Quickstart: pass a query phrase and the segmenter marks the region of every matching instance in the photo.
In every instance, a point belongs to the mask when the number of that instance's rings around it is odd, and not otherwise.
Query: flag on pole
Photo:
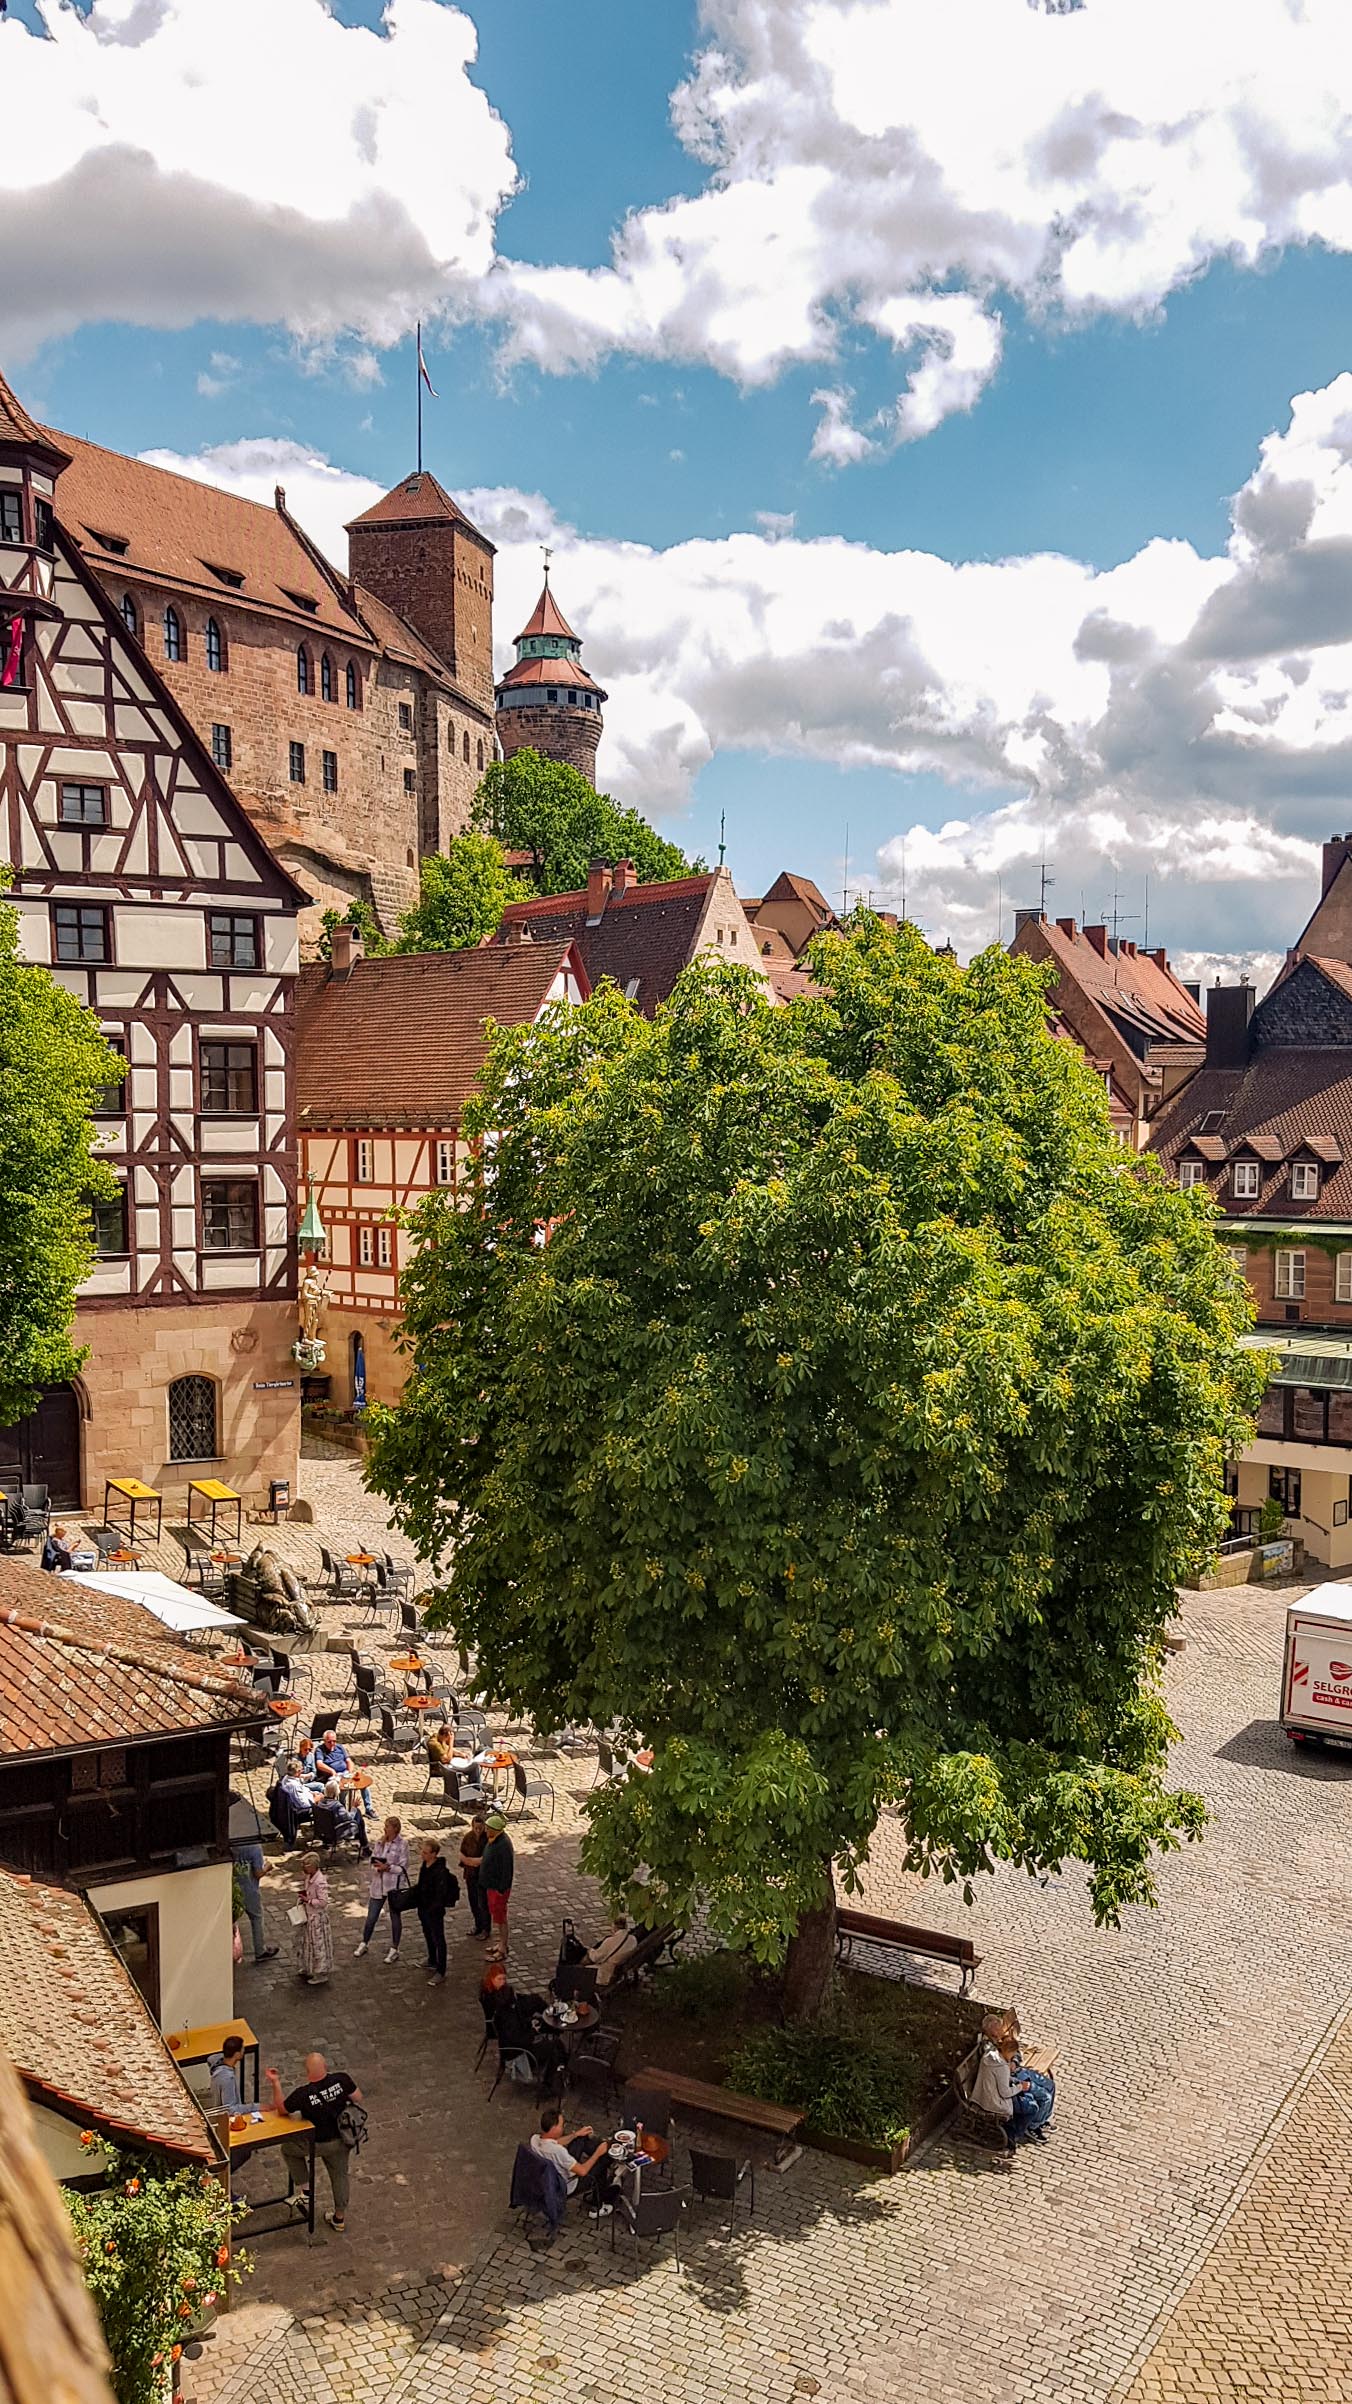
[[[421,343],[420,323],[417,332],[417,362],[420,379],[432,397],[438,397],[428,371]]]

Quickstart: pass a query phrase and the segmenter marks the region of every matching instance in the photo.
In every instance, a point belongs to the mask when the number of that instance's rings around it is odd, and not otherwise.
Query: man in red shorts
[[[514,1875],[514,1851],[502,1813],[496,1810],[489,1813],[487,1820],[488,1842],[479,1865],[479,1889],[487,1905],[490,1923],[489,1956],[504,1960],[508,1951],[508,1914]]]

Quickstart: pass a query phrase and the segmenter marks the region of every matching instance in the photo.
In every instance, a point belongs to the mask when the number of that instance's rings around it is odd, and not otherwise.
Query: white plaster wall
[[[153,1902],[159,1905],[161,2026],[165,2033],[210,2024],[233,2016],[233,1974],[230,1864],[164,1872],[89,1890],[89,1899],[100,1912]]]

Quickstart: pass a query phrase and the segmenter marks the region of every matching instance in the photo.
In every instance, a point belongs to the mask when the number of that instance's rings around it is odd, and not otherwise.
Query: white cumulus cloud
[[[496,619],[501,662],[539,591],[542,543],[553,546],[555,585],[609,699],[601,767],[617,794],[678,825],[698,772],[718,751],[737,750],[898,773],[896,833],[854,876],[880,900],[906,900],[929,930],[967,950],[993,936],[997,892],[1011,908],[1036,898],[1041,860],[1053,866],[1057,912],[1103,914],[1115,889],[1136,921],[1149,883],[1152,934],[1200,956],[1279,953],[1303,921],[1317,886],[1319,839],[1352,813],[1352,374],[1294,400],[1289,427],[1264,441],[1255,471],[1235,498],[1228,549],[1208,558],[1183,542],[1158,540],[1105,572],[1053,553],[969,564],[832,537],[799,540],[789,522],[663,548],[587,535],[560,521],[545,496],[496,487],[462,492],[463,506],[498,546]],[[160,463],[270,499],[273,483],[340,565],[343,522],[375,496],[375,486],[288,442],[243,441],[189,460],[158,452]],[[953,815],[938,828],[913,822],[903,777],[921,770],[950,782]]]

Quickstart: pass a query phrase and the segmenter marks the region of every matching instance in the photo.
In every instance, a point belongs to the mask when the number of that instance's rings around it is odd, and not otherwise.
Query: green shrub
[[[711,2021],[738,2010],[747,1984],[748,1966],[744,1957],[725,1951],[673,1962],[661,1972],[655,1983],[654,2000],[660,2007],[671,2009],[694,2021]]]
[[[808,2125],[824,2134],[884,2146],[899,2145],[909,2132],[921,2067],[914,2056],[840,2023],[802,2027],[768,2026],[746,2037],[727,2062],[727,2081],[731,2088],[775,2103],[804,2108]]]

